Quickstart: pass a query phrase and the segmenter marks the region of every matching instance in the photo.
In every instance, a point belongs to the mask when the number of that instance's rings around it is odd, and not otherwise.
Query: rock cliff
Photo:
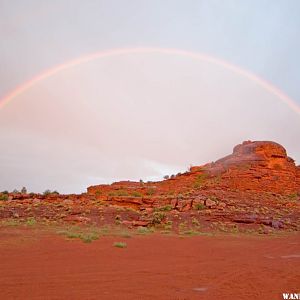
[[[126,181],[113,183],[112,185],[100,185],[88,187],[87,192],[91,195],[95,195],[101,198],[113,201],[120,198],[133,199],[129,201],[137,202],[137,198],[145,198],[149,202],[158,201],[157,196],[161,200],[162,196],[169,198],[200,195],[205,193],[209,190],[238,191],[267,192],[275,194],[288,195],[300,193],[300,166],[297,167],[293,159],[287,156],[286,150],[280,145],[274,142],[262,141],[246,141],[241,144],[234,147],[233,153],[214,162],[201,166],[197,166],[191,167],[189,171],[182,174],[173,175],[170,179],[157,182],[146,182],[148,183]]]

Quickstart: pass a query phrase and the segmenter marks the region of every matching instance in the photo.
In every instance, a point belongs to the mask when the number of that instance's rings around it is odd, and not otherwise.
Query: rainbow
[[[293,100],[279,89],[267,81],[248,71],[225,61],[205,54],[170,48],[163,48],[141,47],[139,48],[131,48],[115,49],[88,54],[67,62],[53,67],[41,73],[24,83],[18,86],[2,98],[0,100],[0,109],[12,100],[28,90],[33,86],[46,79],[66,69],[101,58],[116,56],[127,54],[142,53],[152,53],[154,52],[164,54],[186,56],[193,59],[200,60],[223,67],[247,78],[277,97],[296,113],[300,115],[300,106]]]

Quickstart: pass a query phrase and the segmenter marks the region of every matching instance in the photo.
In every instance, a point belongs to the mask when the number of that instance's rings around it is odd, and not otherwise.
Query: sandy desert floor
[[[154,234],[128,237],[112,236],[103,236],[92,243],[84,243],[78,239],[72,240],[41,229],[19,228],[0,228],[0,255],[1,259],[0,282],[1,299],[183,299],[282,299],[282,292],[300,292],[300,236],[296,234],[277,237],[263,236],[232,236],[228,235],[183,237]],[[114,242],[126,242],[127,248],[113,247]]]

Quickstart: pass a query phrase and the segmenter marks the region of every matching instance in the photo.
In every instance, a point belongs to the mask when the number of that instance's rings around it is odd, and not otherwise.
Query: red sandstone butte
[[[169,179],[157,182],[135,182],[127,181],[117,182],[110,185],[98,185],[88,187],[87,191],[88,195],[93,195],[100,199],[114,204],[130,206],[134,208],[140,207],[153,207],[165,204],[176,205],[178,199],[187,201],[181,202],[182,210],[189,209],[193,203],[189,200],[195,201],[207,191],[219,190],[226,191],[230,190],[239,191],[264,192],[270,192],[275,194],[288,195],[300,193],[300,166],[296,166],[294,160],[288,156],[285,148],[277,143],[268,141],[246,141],[234,147],[233,153],[214,162],[199,166],[191,167],[189,171],[184,173],[173,176]]]
[[[205,169],[211,174],[222,174],[222,179],[230,188],[234,188],[238,190],[246,190],[270,192],[281,194],[290,194],[300,192],[300,166],[296,167],[294,160],[288,156],[284,147],[274,142],[263,141],[257,142],[246,141],[241,144],[234,147],[232,154],[221,159],[212,164]]]

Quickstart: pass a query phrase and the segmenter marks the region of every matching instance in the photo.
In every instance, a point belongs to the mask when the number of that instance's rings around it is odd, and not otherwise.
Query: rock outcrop
[[[233,153],[215,162],[200,166],[191,167],[189,171],[172,176],[168,179],[156,182],[139,182],[123,181],[114,183],[110,185],[99,185],[88,187],[87,193],[79,195],[59,195],[55,194],[45,195],[36,194],[0,193],[0,220],[7,220],[8,224],[22,223],[31,224],[36,219],[46,224],[53,222],[59,222],[91,224],[102,226],[120,225],[129,227],[152,226],[157,226],[161,229],[190,233],[200,228],[210,232],[215,230],[225,232],[253,232],[267,234],[275,230],[300,231],[300,167],[295,165],[294,160],[287,156],[286,150],[279,144],[272,142],[255,142],[247,141],[233,148]]]
[[[206,168],[209,174],[222,176],[223,185],[228,188],[240,190],[247,190],[269,192],[281,194],[292,194],[300,191],[299,178],[299,167],[296,167],[294,160],[287,156],[286,150],[279,144],[272,142],[255,142],[247,141],[234,147],[232,154],[223,158],[208,166]]]
[[[232,154],[216,161],[202,166],[197,166],[191,167],[189,171],[172,177],[170,179],[158,182],[149,182],[147,183],[126,181],[113,183],[112,185],[102,185],[92,186],[87,189],[88,194],[95,195],[103,199],[122,202],[121,199],[138,198],[144,198],[148,203],[158,201],[157,197],[179,198],[189,193],[189,196],[203,193],[207,190],[222,189],[223,191],[230,190],[262,192],[268,192],[276,194],[288,195],[300,193],[300,166],[297,167],[293,159],[287,156],[286,150],[280,145],[274,142],[262,141],[246,141],[241,144],[234,147]],[[135,199],[129,201],[135,203],[144,201]]]

